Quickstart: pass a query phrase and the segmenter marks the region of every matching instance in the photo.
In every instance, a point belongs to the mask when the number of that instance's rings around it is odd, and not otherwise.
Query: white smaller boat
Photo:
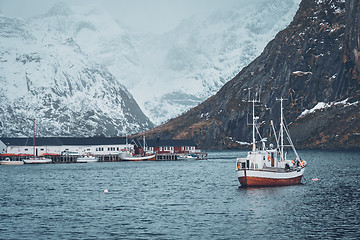
[[[51,163],[52,161],[52,159],[51,158],[39,157],[32,157],[28,159],[24,159],[24,161],[23,159],[24,163],[29,164],[38,164]]]
[[[198,159],[196,155],[194,154],[180,154],[179,156],[178,154],[177,160],[191,160]]]
[[[94,156],[81,156],[83,157],[78,157],[76,161],[80,163],[87,163],[94,162],[98,162],[98,158],[97,158]]]
[[[25,163],[22,161],[14,161],[9,158],[5,158],[5,159],[0,161],[0,165],[22,165]]]

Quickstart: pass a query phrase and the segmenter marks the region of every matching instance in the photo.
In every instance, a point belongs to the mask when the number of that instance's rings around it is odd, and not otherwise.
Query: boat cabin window
[[[244,169],[246,168],[246,163],[244,162],[241,163],[241,168]]]

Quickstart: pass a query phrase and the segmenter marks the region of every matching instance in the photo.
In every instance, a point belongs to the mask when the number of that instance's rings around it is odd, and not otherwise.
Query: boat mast
[[[255,131],[255,120],[256,122],[255,115],[255,101],[254,99],[252,100],[253,104],[253,108],[252,110],[253,114],[252,112],[253,118],[252,129],[253,133],[253,137],[252,146],[253,146],[252,151],[255,152],[256,150],[256,146]]]
[[[145,143],[146,145],[145,137],[145,133],[144,131],[143,140],[143,150],[145,154],[145,146],[146,148]]]
[[[280,125],[280,160],[283,161],[284,159],[284,128],[283,111],[283,100],[285,99],[281,98],[276,100],[280,101],[281,105],[280,104],[281,108],[281,112]]]
[[[33,155],[35,158],[35,117],[33,120]]]

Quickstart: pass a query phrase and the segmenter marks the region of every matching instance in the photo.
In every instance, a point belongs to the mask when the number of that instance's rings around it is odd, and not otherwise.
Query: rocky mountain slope
[[[134,133],[154,126],[151,122],[143,113],[132,96],[127,90],[107,69],[88,58],[74,40],[63,33],[60,29],[51,27],[43,22],[39,23],[37,18],[25,20],[0,16],[0,97],[1,101],[0,112],[0,119],[1,135],[7,137],[32,136],[32,120],[36,118],[36,127],[38,136],[67,136],[122,135],[126,133]],[[47,20],[55,20],[67,14],[67,9],[52,9],[47,15]]]
[[[263,105],[257,108],[259,117],[267,123],[272,118],[278,127],[279,119],[279,104],[275,99],[280,97],[287,98],[284,104],[286,117],[290,126],[290,130],[297,145],[303,148],[329,148],[356,149],[360,148],[360,111],[359,38],[360,34],[359,9],[359,2],[355,0],[337,1],[303,0],[291,24],[277,35],[265,48],[263,53],[231,80],[216,94],[181,116],[148,132],[149,136],[170,137],[175,138],[192,137],[201,147],[216,148],[229,148],[240,147],[243,142],[250,142],[250,131],[247,121],[250,105],[247,101],[250,92],[250,98],[257,98],[257,93],[261,91],[260,98]],[[265,122],[262,129],[264,135],[269,131],[269,125]]]

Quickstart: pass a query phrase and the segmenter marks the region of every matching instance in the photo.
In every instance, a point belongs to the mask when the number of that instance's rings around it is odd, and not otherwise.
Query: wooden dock
[[[53,164],[60,163],[78,163],[76,159],[82,156],[80,155],[53,155],[51,156],[45,156],[43,157],[50,158],[51,158]],[[181,158],[180,159],[179,154],[171,153],[167,153],[163,154],[158,154],[156,155],[156,159],[153,161],[174,161],[185,160]],[[98,157],[98,162],[119,162],[124,161],[118,156],[120,155],[94,155],[97,159]],[[193,160],[206,160],[207,158],[207,153],[203,152],[200,153],[196,153],[193,155],[197,156],[192,159]],[[21,161],[30,157],[26,156],[10,156],[11,160],[16,161]]]

